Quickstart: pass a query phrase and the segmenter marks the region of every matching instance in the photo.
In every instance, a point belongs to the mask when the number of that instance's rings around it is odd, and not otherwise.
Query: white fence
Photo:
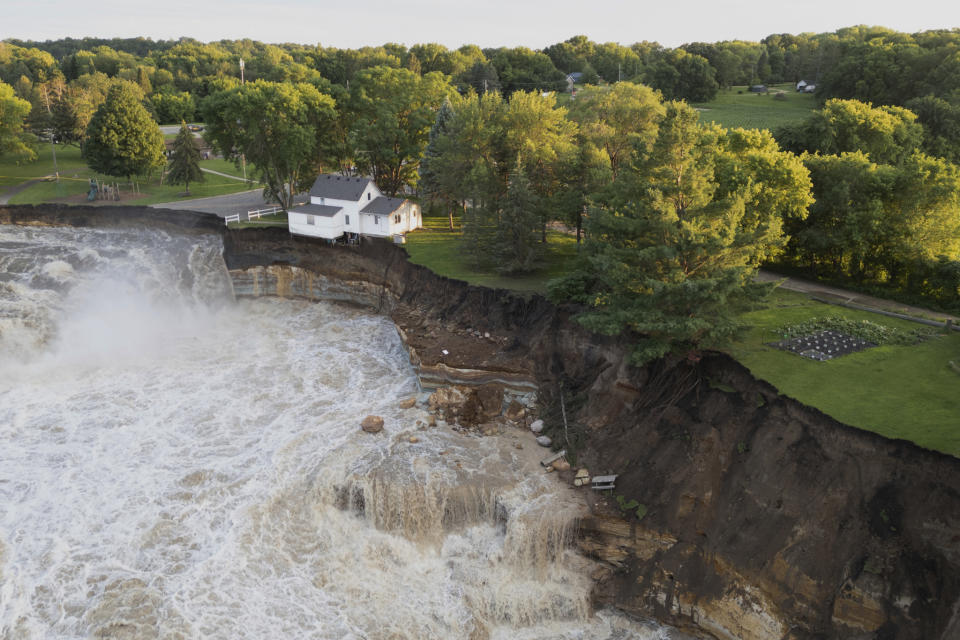
[[[247,212],[247,216],[248,220],[258,219],[263,216],[268,215],[273,215],[281,212],[282,208],[278,206],[274,206],[269,208],[256,210]]]
[[[259,220],[263,216],[273,215],[283,212],[282,208],[278,206],[274,206],[268,208],[249,211],[246,214],[247,221]],[[225,224],[236,223],[241,222],[241,214],[233,214],[225,217]]]

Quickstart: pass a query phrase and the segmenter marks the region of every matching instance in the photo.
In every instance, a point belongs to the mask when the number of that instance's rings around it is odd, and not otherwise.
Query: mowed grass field
[[[794,84],[770,85],[770,91],[765,94],[750,93],[749,87],[738,86],[721,90],[712,102],[691,104],[700,111],[701,122],[713,122],[725,128],[740,128],[774,129],[782,125],[796,123],[806,118],[818,106],[812,94],[796,93]],[[775,99],[774,94],[782,90],[785,99]]]
[[[49,143],[43,143],[37,148],[38,160],[31,163],[17,164],[9,158],[0,159],[0,191],[32,179],[42,179],[55,173],[53,159],[53,152]],[[88,169],[80,156],[79,148],[61,145],[56,145],[57,166],[62,177],[71,174]]]
[[[52,153],[49,143],[38,147],[38,160],[32,163],[17,165],[9,161],[0,162],[0,192],[29,180],[41,180],[13,196],[9,204],[37,204],[49,202],[61,202],[73,204],[88,204],[83,195],[89,191],[89,179],[97,175],[86,164],[81,157],[79,148],[74,146],[56,145],[56,156],[60,180],[53,180],[54,168]],[[244,181],[206,173],[204,183],[191,183],[189,196],[184,195],[185,191],[182,185],[160,184],[159,173],[155,173],[153,177],[138,179],[140,194],[132,194],[132,188],[121,179],[100,177],[112,183],[120,183],[121,201],[96,201],[96,204],[129,204],[144,205],[175,201],[183,199],[223,195],[251,189]],[[221,159],[212,159],[199,162],[201,167],[240,177],[241,173],[232,163]]]
[[[909,346],[879,346],[824,362],[818,362],[777,349],[766,344],[782,338],[774,329],[818,317],[838,316],[908,330],[924,327],[916,323],[817,302],[803,294],[777,290],[765,308],[745,314],[742,318],[750,327],[741,340],[726,349],[758,377],[771,383],[783,393],[818,409],[842,422],[889,437],[909,440],[925,447],[960,457],[960,375],[949,367],[950,360],[960,364],[960,332],[940,333],[936,338]]]
[[[700,113],[700,121],[705,122],[713,122],[725,128],[752,128],[773,130],[782,125],[796,123],[808,117],[818,106],[814,95],[795,92],[795,85],[788,83],[768,86],[770,90],[767,94],[751,93],[748,86],[737,86],[720,90],[713,101],[702,103],[691,103]],[[568,92],[557,92],[556,97],[558,107],[569,107],[573,99]],[[784,93],[783,99],[773,98],[778,91]]]
[[[565,273],[577,251],[575,237],[555,231],[549,231],[539,267],[531,273],[517,276],[505,276],[477,269],[469,264],[461,248],[462,234],[459,217],[454,220],[455,231],[450,232],[448,218],[444,216],[433,217],[424,215],[424,229],[408,233],[405,247],[413,263],[426,266],[440,275],[487,287],[511,289],[523,293],[534,293],[545,294],[547,281]]]

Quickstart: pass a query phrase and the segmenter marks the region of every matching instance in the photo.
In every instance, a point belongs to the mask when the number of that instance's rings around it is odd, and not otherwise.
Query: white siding
[[[389,220],[389,216],[377,214],[363,214],[358,217],[360,217],[362,228],[361,233],[371,236],[380,237],[385,237],[391,235]]]
[[[311,196],[311,204],[338,207],[342,209],[333,216],[314,216],[314,224],[308,224],[306,214],[291,212],[288,217],[290,233],[332,239],[340,237],[345,232],[356,233],[376,237],[387,237],[405,233],[422,226],[422,219],[419,205],[411,202],[405,202],[392,214],[361,214],[361,210],[382,194],[371,180],[361,194],[359,201],[351,201]],[[399,223],[395,220],[399,214]]]
[[[331,239],[337,238],[343,235],[343,224],[344,214],[341,210],[333,216],[312,216],[314,224],[309,224],[307,214],[291,212],[288,215],[288,227],[290,232],[301,235]]]
[[[407,201],[402,204],[394,213],[389,216],[390,224],[390,235],[402,234],[421,227],[422,223],[419,204]],[[399,214],[399,222],[395,221]]]

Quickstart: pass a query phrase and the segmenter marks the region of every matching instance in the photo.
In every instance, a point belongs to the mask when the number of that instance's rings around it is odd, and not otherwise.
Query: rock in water
[[[530,430],[535,433],[541,433],[544,427],[543,420],[539,419],[535,421],[530,425]]]
[[[574,481],[574,486],[583,486],[590,483],[590,478],[588,470],[586,468],[582,468],[577,471]]]
[[[404,409],[408,409],[414,407],[417,401],[417,397],[411,397],[404,400],[399,403],[399,408]]]
[[[535,441],[541,446],[545,447],[549,447],[552,443],[551,437],[546,436],[538,436]]]
[[[383,430],[384,421],[382,417],[372,415],[368,415],[361,423],[361,427],[365,432],[372,433],[378,433]]]

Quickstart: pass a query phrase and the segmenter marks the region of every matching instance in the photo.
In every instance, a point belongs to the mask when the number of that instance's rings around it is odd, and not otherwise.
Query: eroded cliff
[[[661,361],[642,370],[627,365],[625,343],[588,334],[569,319],[573,310],[558,308],[538,297],[523,298],[446,279],[407,261],[403,249],[382,243],[344,248],[292,237],[283,229],[226,231],[205,216],[123,207],[104,213],[0,207],[0,222],[102,225],[122,215],[124,224],[171,225],[224,235],[225,260],[239,294],[338,298],[366,304],[392,315],[423,375],[430,380],[499,380],[513,386],[536,385],[553,438],[577,450],[577,463],[596,473],[620,474],[613,495],[594,495],[593,514],[581,522],[580,547],[606,564],[597,576],[596,601],[721,638],[851,638],[952,640],[960,637],[960,460],[848,427],[782,395],[724,354],[708,353]],[[568,417],[566,429],[561,418],[561,404]]]

